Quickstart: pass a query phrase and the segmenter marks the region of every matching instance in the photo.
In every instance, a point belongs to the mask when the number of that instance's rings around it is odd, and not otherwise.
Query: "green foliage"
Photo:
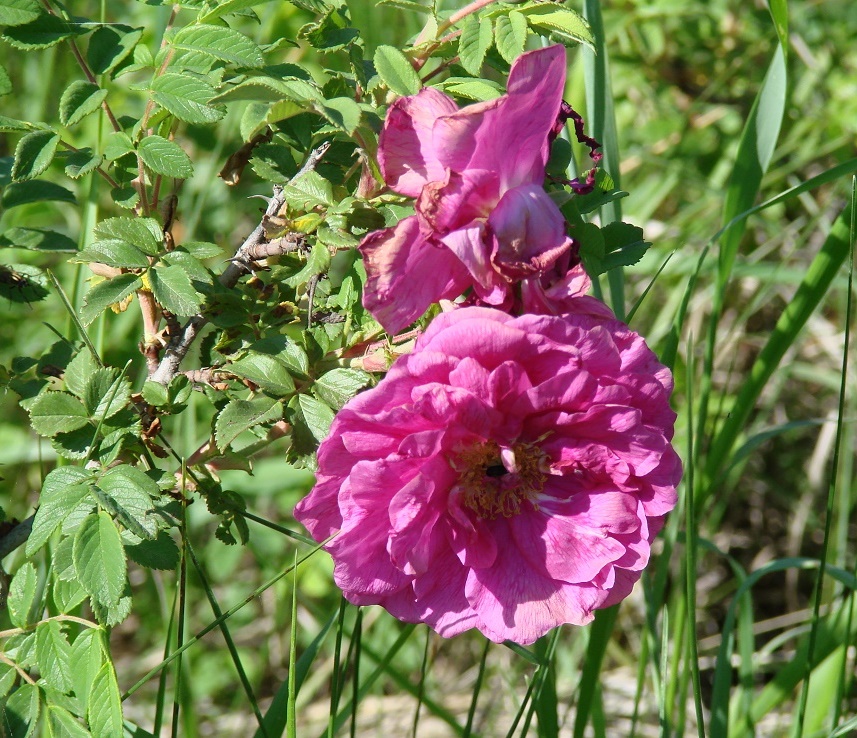
[[[329,697],[334,732],[352,715],[344,674],[353,674],[356,700],[399,692],[449,726],[450,735],[505,734],[513,718],[483,696],[487,688],[521,706],[512,730],[538,735],[635,733],[610,712],[608,672],[622,664],[639,665],[634,713],[672,736],[692,733],[691,690],[713,735],[748,736],[791,706],[794,692],[812,676],[805,734],[837,735],[849,728],[845,655],[856,631],[848,607],[852,479],[847,468],[831,476],[842,496],[829,554],[819,552],[820,508],[813,499],[828,442],[810,434],[834,408],[846,291],[841,272],[853,238],[836,183],[854,170],[853,11],[848,5],[771,2],[768,11],[725,3],[604,3],[532,2],[456,3],[232,0],[213,2],[106,4],[0,0],[2,147],[0,154],[0,295],[9,313],[0,326],[0,466],[12,493],[0,513],[0,546],[21,520],[34,516],[26,544],[4,556],[0,589],[9,586],[0,645],[0,712],[8,735],[149,735],[124,719],[119,687],[140,676],[127,654],[167,671],[159,698],[150,674],[128,692],[137,714],[160,714],[170,689],[184,712],[218,732],[222,712],[248,714],[240,734],[305,730],[300,704]],[[490,650],[471,637],[425,646],[389,617],[359,619],[338,601],[325,557],[315,554],[284,587],[293,554],[283,543],[309,544],[288,513],[312,482],[316,448],[345,402],[378,380],[363,357],[401,353],[361,307],[365,275],[356,249],[364,235],[412,213],[380,180],[377,139],[390,103],[430,85],[466,104],[499,98],[510,66],[525,51],[556,40],[570,47],[568,98],[607,150],[590,193],[576,194],[567,180],[585,180],[590,163],[570,128],[552,144],[545,186],[562,210],[597,295],[608,282],[620,313],[633,302],[633,324],[675,369],[679,445],[689,482],[679,493],[688,517],[672,516],[635,605],[600,613],[584,635],[567,629],[530,649]],[[803,576],[826,555],[833,565],[820,592],[829,614],[813,616],[814,646],[797,629],[767,643],[754,637],[756,621],[781,615],[782,597],[793,597],[801,628],[809,601]],[[479,675],[469,717],[443,698],[429,668]],[[179,636],[170,600],[177,589],[187,627]],[[230,648],[193,638],[220,626]],[[805,573],[765,590],[764,574]],[[716,647],[698,642],[694,612],[701,632],[723,636]],[[801,544],[812,559],[787,558]],[[194,710],[199,698],[219,716]],[[295,658],[274,663],[291,646]],[[185,571],[195,549],[197,570]],[[245,691],[236,695],[233,669]]]

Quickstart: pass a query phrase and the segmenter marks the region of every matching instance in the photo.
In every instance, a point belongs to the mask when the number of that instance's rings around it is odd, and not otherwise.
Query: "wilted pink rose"
[[[672,377],[637,334],[618,321],[582,315],[512,317],[492,308],[466,307],[435,317],[412,354],[399,358],[378,386],[357,396],[340,411],[319,451],[317,485],[294,512],[317,541],[339,532],[326,547],[335,561],[334,579],[349,601],[359,605],[380,604],[402,621],[426,623],[445,637],[476,627],[492,640],[530,643],[562,623],[584,624],[593,618],[593,610],[615,604],[629,593],[649,559],[651,542],[676,500],[675,488],[681,476],[680,462],[670,444],[675,416],[669,405]]]
[[[369,234],[360,245],[367,271],[364,305],[389,332],[395,332],[416,320],[435,300],[454,299],[471,287],[480,303],[508,308],[513,298],[513,284],[544,273],[570,246],[562,214],[542,187],[552,132],[560,109],[565,81],[566,60],[564,48],[558,45],[522,54],[511,67],[505,96],[459,109],[450,97],[435,89],[426,87],[416,95],[399,99],[391,106],[379,142],[378,160],[386,182],[394,192],[416,198],[416,214],[389,228]]]

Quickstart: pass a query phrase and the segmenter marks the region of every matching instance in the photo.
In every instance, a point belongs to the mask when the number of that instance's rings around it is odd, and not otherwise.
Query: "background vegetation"
[[[251,735],[263,714],[271,736],[281,734],[289,713],[302,737],[340,730],[341,734],[446,736],[553,735],[847,735],[857,727],[854,670],[855,475],[855,373],[847,373],[851,172],[857,170],[857,6],[847,0],[784,3],[680,0],[569,3],[589,17],[601,54],[572,49],[567,97],[608,151],[605,166],[628,196],[601,213],[641,226],[652,247],[641,262],[602,282],[603,294],[674,370],[679,424],[676,439],[687,470],[680,503],[662,536],[661,552],[630,599],[586,628],[565,627],[527,651],[488,644],[476,633],[445,641],[421,627],[404,626],[376,608],[343,607],[322,552],[260,591],[311,549],[282,532],[300,529],[289,513],[312,484],[312,473],[287,465],[284,444],[272,443],[253,460],[253,472],[220,468],[222,486],[245,500],[251,536],[245,545],[226,546],[215,535],[222,520],[199,502],[187,507],[186,538],[198,562],[183,574],[130,567],[135,609],[109,633],[116,670],[127,720],[153,733],[157,728],[183,735]],[[242,142],[239,109],[215,128],[188,124],[183,133],[194,149],[195,176],[182,186],[176,232],[181,241],[215,242],[228,257],[260,220],[259,195],[270,195],[270,182],[250,175],[232,189],[215,175]],[[58,463],[52,444],[34,434],[18,394],[8,388],[0,398],[0,490],[7,520],[31,515],[45,476]],[[59,335],[77,337],[59,294],[46,282],[44,301],[20,294],[6,269],[0,325],[0,365],[12,371],[27,356],[49,372]],[[66,45],[26,54],[2,44],[0,60],[17,88],[2,100],[3,115],[32,121],[56,119],[59,96],[81,73]],[[0,211],[0,234],[19,227],[51,226],[82,247],[90,245],[92,224],[105,216],[103,198],[80,186],[78,206],[35,203]],[[123,367],[136,392],[145,377],[138,312],[96,318],[88,333],[109,366]],[[388,4],[350,0],[348,6],[370,57],[378,45],[401,47],[420,29],[422,15]],[[18,249],[0,236],[0,263],[50,268],[78,308],[91,273],[62,254]],[[144,28],[144,40],[154,49],[172,10],[147,4],[79,2],[72,12]],[[240,25],[259,42],[293,38],[316,16],[307,8],[278,2],[257,7],[259,22]],[[177,456],[188,458],[209,438],[213,408],[194,393],[181,417],[165,419]],[[256,592],[227,622],[232,645],[212,631],[163,670],[138,683],[183,641]],[[282,49],[282,61],[300,61],[319,73],[327,61],[303,44]],[[120,115],[141,116],[143,99],[116,88],[110,103]],[[6,186],[18,136],[1,134],[0,186]],[[26,558],[22,547],[1,561],[13,576]],[[176,591],[188,621],[176,636]],[[770,205],[722,230],[754,205]],[[44,578],[49,559],[36,559],[37,573]],[[0,630],[13,627],[3,611]],[[106,125],[91,115],[87,126]]]

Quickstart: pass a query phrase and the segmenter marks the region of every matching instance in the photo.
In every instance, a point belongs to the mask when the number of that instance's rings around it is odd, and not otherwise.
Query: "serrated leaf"
[[[295,386],[292,378],[284,365],[272,356],[251,351],[245,357],[226,366],[226,370],[235,375],[246,379],[252,382],[264,391],[277,396],[283,396],[295,392]]]
[[[524,50],[527,38],[528,28],[526,17],[516,10],[512,10],[507,14],[501,15],[496,19],[494,35],[496,48],[505,61],[511,64]]]
[[[89,325],[97,316],[111,305],[117,303],[142,286],[142,279],[136,274],[121,274],[113,278],[98,283],[92,286],[84,298],[84,304],[80,312],[80,318],[84,325]]]
[[[491,21],[487,18],[478,19],[475,15],[470,14],[465,18],[459,40],[458,50],[460,62],[467,72],[475,76],[479,75],[487,52],[493,42]]]
[[[53,159],[60,139],[58,134],[48,131],[33,131],[20,139],[15,151],[15,158],[11,173],[13,180],[20,181],[32,179],[45,171]]]
[[[0,25],[5,26],[17,26],[29,23],[37,19],[44,12],[36,0],[0,0]]]
[[[47,541],[59,525],[68,519],[69,514],[89,498],[88,484],[92,476],[90,472],[78,467],[68,466],[54,469],[46,477],[43,483],[39,500],[39,506],[34,518],[32,530],[26,545],[27,556],[33,556]]]
[[[77,253],[73,260],[79,262],[96,262],[112,266],[128,268],[147,268],[150,264],[149,259],[140,249],[124,241],[116,240],[101,240],[93,243],[86,249]]]
[[[52,702],[47,704],[46,710],[50,734],[56,738],[91,738],[90,732],[65,708],[56,703]]]
[[[167,405],[169,402],[167,387],[159,382],[149,380],[144,383],[142,390],[142,397],[148,403],[156,407]]]
[[[4,188],[2,196],[2,207],[7,209],[35,202],[48,201],[62,201],[72,203],[76,203],[75,195],[67,189],[55,183],[39,180],[30,180],[11,184]]]
[[[65,165],[64,170],[67,176],[72,179],[77,179],[97,169],[104,160],[104,156],[94,154],[90,148],[85,148],[78,151],[68,153],[65,157]]]
[[[52,559],[53,569],[53,573],[56,578],[62,581],[76,581],[76,575],[74,569],[72,549],[73,549],[73,539],[69,537],[63,537],[59,542],[54,549]]]
[[[490,100],[501,96],[502,92],[499,87],[484,80],[471,79],[458,77],[446,80],[442,86],[445,91],[456,96],[479,102]]]
[[[198,259],[205,259],[221,255],[223,252],[223,248],[211,242],[193,241],[182,241],[181,248],[187,251],[193,256]]]
[[[43,436],[49,437],[61,432],[68,432],[84,426],[88,421],[88,415],[84,407],[79,400],[72,395],[64,392],[50,391],[38,396],[29,408],[32,428],[38,433]]]
[[[588,24],[582,16],[572,10],[552,4],[540,4],[542,3],[518,9],[526,18],[530,26],[542,30],[552,31],[560,40],[581,43],[594,48],[594,38]]]
[[[10,79],[4,67],[0,66],[0,96],[4,96],[12,92],[13,87]]]
[[[55,582],[52,591],[52,596],[54,604],[61,613],[71,613],[86,599],[87,595],[80,584],[75,578],[69,581],[62,580]]]
[[[305,420],[310,431],[317,441],[322,441],[327,437],[330,427],[335,415],[332,409],[325,403],[315,398],[308,395],[302,394],[298,396],[299,405]]]
[[[341,249],[355,248],[360,242],[350,234],[339,228],[335,228],[324,226],[317,230],[317,239],[327,246],[340,250]]]
[[[6,697],[17,680],[18,672],[12,665],[0,662],[0,700]]]
[[[90,37],[87,52],[87,61],[93,73],[97,75],[109,73],[129,55],[142,36],[142,30],[119,24],[99,26]]]
[[[123,734],[123,718],[120,695],[115,673],[112,664],[108,662],[104,664],[92,682],[88,698],[87,718],[93,738],[113,738]]]
[[[157,524],[152,514],[154,510],[153,497],[158,497],[160,493],[157,484],[139,469],[128,465],[121,465],[112,468],[97,480],[97,486],[100,490],[111,497],[116,506],[112,511],[124,526],[140,538],[151,539],[157,534]]]
[[[121,597],[117,603],[110,605],[104,605],[94,598],[90,598],[90,605],[97,621],[101,624],[110,627],[117,625],[125,620],[130,613],[133,605],[133,601],[130,594],[126,589],[126,593]]]
[[[375,67],[384,84],[391,90],[401,95],[414,95],[418,93],[422,85],[419,77],[407,57],[399,50],[391,46],[381,45],[376,49],[373,59]]]
[[[622,222],[612,222],[602,227],[602,233],[604,238],[606,255],[603,260],[602,266],[603,272],[622,266],[629,266],[637,263],[645,254],[651,244],[645,241],[643,237],[643,228]]]
[[[40,689],[35,685],[24,683],[14,692],[8,698],[3,706],[3,713],[2,717],[5,731],[4,736],[11,738],[25,738],[33,735],[39,720],[40,712]]]
[[[283,195],[289,205],[294,208],[301,211],[309,211],[316,207],[329,207],[335,204],[331,183],[316,172],[308,172],[283,187]]]
[[[102,666],[105,662],[104,650],[102,646],[100,630],[88,628],[82,630],[76,637],[71,645],[72,661],[74,668],[74,689],[75,695],[79,700],[84,712],[88,710],[88,704],[91,687]]]
[[[88,349],[83,349],[77,353],[67,366],[63,376],[66,389],[78,397],[82,397],[88,377],[99,367],[97,363]]]
[[[1,38],[14,47],[23,50],[44,49],[55,45],[72,36],[75,32],[73,27],[57,15],[40,14],[37,18],[27,23],[4,29]]]
[[[201,78],[168,72],[156,78],[151,85],[152,99],[179,119],[186,122],[198,124],[209,124],[220,120],[225,114],[225,109],[208,105],[215,94],[215,89]]]
[[[74,125],[90,114],[99,109],[108,92],[93,83],[81,80],[76,80],[62,94],[59,105],[59,115],[62,125],[67,126]]]
[[[105,140],[103,152],[105,159],[109,161],[113,161],[120,158],[125,155],[134,152],[133,144],[128,134],[122,131],[116,131],[108,135]]]
[[[248,37],[228,27],[202,24],[187,26],[178,31],[173,39],[172,45],[175,49],[200,53],[237,66],[256,68],[264,66],[264,59],[260,48]]]
[[[230,444],[242,433],[259,424],[279,419],[282,415],[282,404],[275,399],[267,397],[257,397],[250,400],[235,399],[230,401],[218,416],[215,425],[215,440],[219,449],[223,450]]]
[[[9,586],[7,605],[11,622],[15,627],[24,628],[31,623],[30,616],[33,609],[38,586],[38,575],[32,563],[26,561],[16,572]]]
[[[62,692],[69,692],[73,686],[70,678],[71,666],[71,647],[59,621],[51,620],[39,624],[36,630],[36,654],[37,664],[42,677],[48,685]]]
[[[243,10],[270,2],[273,0],[224,0],[220,4],[210,10],[199,18],[200,23],[207,23],[208,21],[215,20],[227,14]]]
[[[0,132],[9,132],[26,131],[31,129],[31,125],[26,122],[0,115]]]
[[[152,291],[157,301],[163,308],[176,315],[187,316],[195,314],[202,305],[202,296],[195,290],[188,274],[184,269],[176,265],[159,266],[149,271],[149,279]]]
[[[336,127],[342,130],[350,136],[359,125],[362,114],[361,108],[353,99],[345,97],[337,97],[326,101],[326,103],[318,106],[319,112]]]
[[[64,234],[51,230],[42,228],[26,228],[16,227],[8,230],[0,236],[0,246],[5,246],[45,252],[77,252],[76,242]]]
[[[157,220],[149,218],[114,217],[98,222],[94,230],[95,240],[122,240],[135,246],[150,256],[156,256],[163,248],[163,232]]]
[[[189,157],[179,144],[157,135],[149,135],[138,144],[138,152],[146,166],[155,173],[179,179],[185,179],[191,177],[193,173],[193,167]]]
[[[323,375],[313,384],[313,390],[318,397],[335,410],[341,409],[345,404],[349,400],[372,381],[371,375],[361,370],[345,368],[337,368]]]
[[[119,533],[107,512],[101,511],[86,518],[75,535],[73,553],[77,577],[83,587],[92,598],[107,607],[118,604],[119,600],[125,589],[126,577],[126,563],[124,550]]]
[[[288,147],[278,144],[262,144],[255,148],[250,163],[255,173],[260,177],[270,182],[285,184],[290,181],[298,169]]]
[[[129,558],[144,567],[157,570],[174,570],[178,565],[180,558],[179,550],[176,544],[166,531],[160,531],[154,540],[144,540],[136,544],[125,544],[125,548]]]
[[[95,371],[86,382],[82,399],[93,420],[97,422],[104,419],[112,417],[126,406],[130,399],[131,391],[130,382],[123,377],[119,377],[115,369],[101,368]]]
[[[305,350],[293,340],[285,336],[274,336],[256,342],[250,347],[255,351],[276,356],[289,370],[291,374],[305,377],[309,377],[309,359]]]

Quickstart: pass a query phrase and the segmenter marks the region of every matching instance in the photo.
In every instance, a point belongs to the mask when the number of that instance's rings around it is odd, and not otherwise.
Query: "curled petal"
[[[430,87],[424,87],[417,95],[399,98],[389,109],[383,130],[379,139],[378,160],[384,179],[393,191],[415,198],[427,182],[444,179],[444,166],[440,163],[432,137],[432,129],[438,117],[458,111],[458,107],[448,95]]]
[[[367,280],[362,303],[390,334],[396,333],[417,319],[437,299],[457,297],[469,282],[465,268],[449,250],[435,245],[426,240],[420,230],[418,219],[414,216],[403,219],[396,227],[374,232],[365,237],[360,246],[367,272]]]

